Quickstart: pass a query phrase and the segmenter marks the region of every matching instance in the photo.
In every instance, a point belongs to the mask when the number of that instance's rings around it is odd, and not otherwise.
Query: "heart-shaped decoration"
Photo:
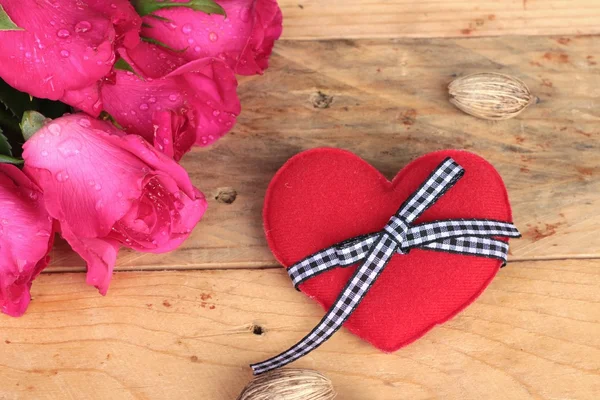
[[[416,223],[448,219],[489,219],[510,222],[512,217],[506,189],[497,171],[484,159],[467,151],[447,150],[428,154],[410,163],[390,182],[368,163],[350,152],[331,148],[321,148],[303,152],[289,160],[278,172],[268,188],[263,214],[265,230],[269,245],[277,260],[287,267],[322,249],[347,239],[381,230],[398,208],[423,182],[444,159],[451,157],[465,169],[462,179],[419,218]],[[414,249],[404,256],[396,253],[357,309],[343,326],[383,351],[392,352],[419,338],[435,326],[451,318],[475,300],[492,280],[502,264],[499,260],[482,257],[418,249]],[[338,268],[314,277],[300,285],[301,291],[321,304],[326,311],[330,308],[356,269],[353,265],[348,268]]]

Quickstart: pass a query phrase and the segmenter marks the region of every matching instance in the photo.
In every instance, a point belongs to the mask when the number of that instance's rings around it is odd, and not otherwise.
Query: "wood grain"
[[[349,0],[279,0],[284,14],[284,39],[379,38],[486,36],[511,35],[579,35],[600,33],[600,4],[595,0],[479,0],[475,1],[455,0],[387,0],[383,1]]]
[[[101,298],[94,289],[84,285],[84,274],[45,274],[35,282],[30,311],[20,320],[0,315],[0,399],[209,399],[234,399],[251,377],[248,363],[259,361],[288,347],[310,330],[324,314],[320,307],[292,288],[284,270],[264,270],[116,273],[109,295]],[[502,270],[485,293],[461,314],[395,354],[383,354],[342,329],[329,342],[294,365],[322,371],[334,381],[340,400],[459,399],[596,399],[600,389],[600,260],[517,262]]]
[[[600,168],[600,67],[596,60],[600,37],[522,38],[359,40],[299,42],[283,41],[276,46],[271,69],[263,76],[243,79],[239,90],[244,110],[234,131],[210,148],[195,150],[183,159],[194,183],[208,195],[211,204],[205,218],[180,250],[164,255],[144,254],[122,251],[118,269],[171,269],[272,267],[277,265],[265,243],[261,212],[265,191],[273,175],[287,159],[303,150],[321,146],[334,146],[351,150],[368,161],[390,179],[412,159],[429,152],[447,148],[462,148],[478,153],[490,161],[504,178],[512,202],[515,222],[525,237],[511,242],[512,260],[600,257]],[[522,78],[541,101],[515,119],[499,122],[478,120],[455,109],[447,100],[446,86],[454,77],[478,71],[497,71]],[[82,270],[83,262],[60,243],[53,253],[53,271]],[[238,195],[230,205],[218,193],[226,193],[230,202],[233,189]]]

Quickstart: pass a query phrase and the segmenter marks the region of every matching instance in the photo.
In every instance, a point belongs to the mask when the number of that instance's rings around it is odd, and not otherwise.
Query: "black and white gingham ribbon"
[[[338,267],[345,267],[362,262],[344,288],[332,307],[314,329],[298,343],[283,353],[260,363],[251,365],[254,374],[260,374],[284,366],[306,355],[330,338],[343,324],[355,310],[394,254],[407,254],[412,248],[417,248],[494,258],[506,263],[509,244],[493,237],[505,237],[510,238],[521,237],[514,224],[500,221],[468,219],[442,220],[415,225],[411,225],[424,211],[430,207],[463,176],[465,170],[451,158],[446,158],[434,171],[418,190],[409,197],[381,231],[342,242],[314,254],[290,267],[288,272],[296,288],[302,282],[328,270]]]

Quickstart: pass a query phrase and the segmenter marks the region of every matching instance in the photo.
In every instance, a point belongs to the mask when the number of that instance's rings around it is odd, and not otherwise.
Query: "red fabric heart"
[[[417,189],[444,158],[451,157],[465,169],[464,177],[416,221],[416,223],[445,219],[472,218],[512,221],[511,209],[503,181],[495,169],[481,157],[465,151],[449,150],[430,153],[410,163],[390,182],[369,164],[354,154],[340,149],[321,148],[306,151],[290,159],[278,172],[268,188],[263,215],[266,235],[270,248],[280,263],[287,267],[322,249],[344,240],[380,230],[408,196]],[[493,259],[417,249],[413,249],[408,255],[395,255],[358,308],[343,326],[383,351],[392,352],[416,340],[435,326],[451,318],[476,299],[492,280],[501,265],[500,261]],[[321,304],[326,311],[330,308],[357,267],[353,266],[328,271],[300,285],[300,290]]]

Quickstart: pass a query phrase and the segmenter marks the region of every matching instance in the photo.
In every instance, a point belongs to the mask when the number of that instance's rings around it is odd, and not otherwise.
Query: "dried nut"
[[[494,120],[508,119],[516,116],[536,100],[525,83],[518,79],[498,73],[478,73],[459,78],[450,83],[448,87],[450,96],[450,102],[466,113],[483,119]]]
[[[331,382],[328,378],[315,371],[304,369],[279,369],[260,375],[248,384],[237,400],[330,400],[334,399],[336,395]]]

